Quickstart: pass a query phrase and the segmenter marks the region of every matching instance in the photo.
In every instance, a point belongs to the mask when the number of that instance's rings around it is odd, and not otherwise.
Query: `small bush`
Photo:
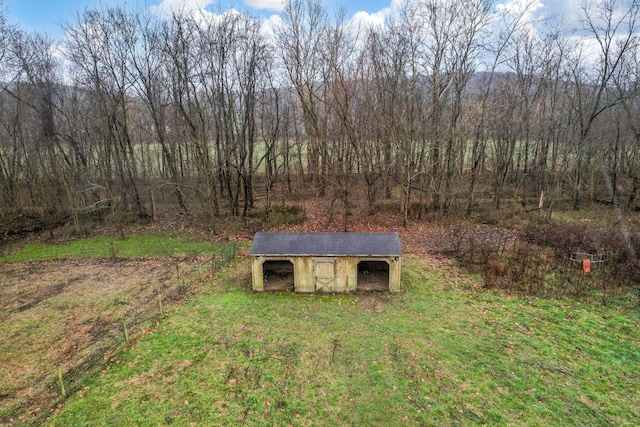
[[[261,212],[258,216],[264,223],[271,227],[286,225],[293,225],[302,223],[306,218],[306,214],[303,208],[297,205],[282,205],[278,206],[272,206],[269,210]]]
[[[65,233],[67,237],[72,238],[83,238],[92,236],[94,234],[95,226],[93,223],[83,223],[78,225],[72,224],[67,226]]]

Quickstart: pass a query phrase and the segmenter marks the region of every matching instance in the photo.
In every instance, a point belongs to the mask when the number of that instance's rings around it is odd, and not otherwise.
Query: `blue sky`
[[[54,38],[61,38],[64,34],[62,29],[63,25],[73,25],[77,14],[87,8],[94,8],[103,5],[138,5],[159,14],[165,13],[178,5],[185,6],[193,11],[204,9],[210,12],[219,12],[233,7],[239,10],[246,11],[265,19],[277,13],[285,0],[0,0],[9,13],[9,21],[24,30],[43,32]],[[397,6],[405,0],[321,0],[332,16],[342,5],[347,13],[346,19],[352,18],[356,13],[361,12],[357,17],[359,21],[377,22],[381,23],[389,13],[392,6]],[[536,3],[530,15],[530,19],[554,16],[562,16],[569,25],[576,26],[579,12],[584,0],[534,0]],[[504,5],[517,8],[532,0],[493,0],[495,6]],[[586,0],[591,3],[596,0]]]
[[[63,24],[73,24],[77,13],[87,8],[93,8],[101,5],[126,4],[140,4],[148,6],[157,6],[163,1],[171,3],[190,3],[199,7],[205,5],[209,11],[217,11],[219,7],[225,8],[232,7],[241,10],[247,10],[259,16],[267,17],[278,12],[272,8],[278,4],[280,0],[237,0],[233,1],[225,0],[220,1],[202,0],[50,0],[0,0],[8,10],[10,22],[27,31],[42,31],[54,37],[60,37],[63,33],[61,28]],[[324,0],[323,3],[333,14],[339,6],[345,6],[348,18],[359,11],[373,13],[377,12],[391,4],[391,0]]]

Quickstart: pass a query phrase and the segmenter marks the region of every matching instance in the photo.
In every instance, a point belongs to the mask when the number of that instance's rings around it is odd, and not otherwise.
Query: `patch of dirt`
[[[264,291],[273,291],[294,290],[294,280],[292,274],[280,274],[273,273],[269,274],[265,274],[264,281]]]
[[[367,311],[371,311],[378,312],[382,310],[387,302],[381,294],[377,293],[359,293],[358,298],[360,307]]]

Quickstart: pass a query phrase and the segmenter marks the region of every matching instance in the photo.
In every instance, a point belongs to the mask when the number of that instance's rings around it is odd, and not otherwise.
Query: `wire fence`
[[[208,279],[212,274],[235,258],[236,254],[236,243],[230,243],[220,248],[205,261],[194,266],[185,266],[177,264],[175,278],[172,283],[164,288],[158,288],[151,296],[146,298],[145,304],[131,307],[119,323],[98,324],[93,334],[94,338],[88,347],[95,344],[96,348],[87,357],[67,369],[62,376],[68,384],[68,390],[75,390],[85,375],[91,372],[94,367],[98,367],[112,355],[121,345],[134,338],[147,327],[159,321],[166,313],[166,308],[180,301],[185,299],[194,286]],[[60,386],[56,384],[56,389]]]

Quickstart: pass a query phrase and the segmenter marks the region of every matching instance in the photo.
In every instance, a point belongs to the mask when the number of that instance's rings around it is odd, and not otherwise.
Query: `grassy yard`
[[[156,330],[119,354],[102,373],[88,380],[48,423],[52,426],[111,425],[314,425],[318,426],[473,425],[636,425],[640,415],[640,313],[567,301],[525,300],[492,293],[467,291],[458,287],[447,269],[435,270],[416,256],[405,256],[402,294],[336,295],[255,294],[250,291],[249,258],[237,259],[224,269],[191,300],[169,316]]]

